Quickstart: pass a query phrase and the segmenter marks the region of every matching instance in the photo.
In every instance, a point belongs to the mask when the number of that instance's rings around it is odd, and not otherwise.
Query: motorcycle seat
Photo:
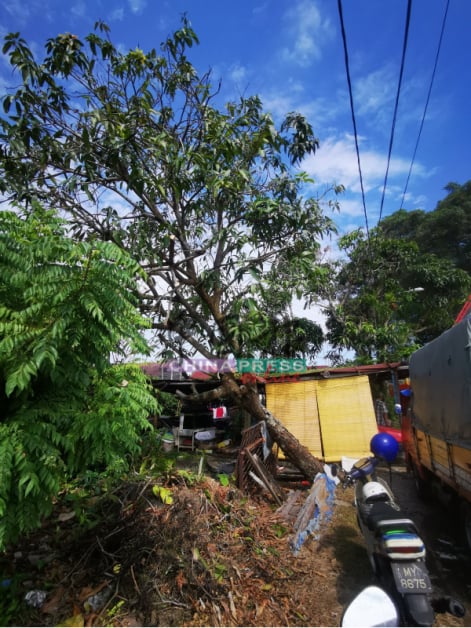
[[[394,526],[400,525],[411,531],[416,532],[415,525],[412,520],[405,518],[403,513],[399,510],[396,509],[388,503],[382,502],[373,503],[366,516],[366,523],[369,529],[373,531],[378,530],[383,530],[389,526]]]

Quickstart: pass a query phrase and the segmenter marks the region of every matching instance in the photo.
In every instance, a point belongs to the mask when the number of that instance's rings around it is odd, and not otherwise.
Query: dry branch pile
[[[336,582],[341,569],[335,556],[337,543],[329,525],[321,542],[308,542],[295,559],[289,547],[290,530],[285,518],[280,518],[274,500],[268,495],[247,495],[231,486],[223,486],[216,480],[206,477],[192,487],[183,481],[168,486],[174,503],[166,504],[157,498],[151,483],[140,483],[122,488],[115,500],[107,505],[106,519],[88,532],[59,512],[43,530],[6,557],[17,572],[26,568],[35,573],[27,584],[30,589],[46,589],[47,597],[41,608],[28,610],[16,618],[17,625],[99,625],[209,626],[338,625],[343,603],[337,594]],[[39,567],[31,570],[31,555],[39,552]]]

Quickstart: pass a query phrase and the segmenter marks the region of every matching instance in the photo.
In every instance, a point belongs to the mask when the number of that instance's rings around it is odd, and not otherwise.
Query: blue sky
[[[296,110],[307,116],[320,140],[320,150],[302,165],[315,178],[317,189],[322,192],[332,182],[344,184],[346,191],[340,198],[341,212],[334,217],[342,232],[365,224],[353,131],[337,2],[332,0],[240,0],[231,3],[221,0],[9,0],[3,0],[0,10],[0,37],[17,30],[39,52],[48,38],[67,31],[83,37],[92,30],[95,20],[102,19],[110,25],[112,41],[126,49],[138,46],[145,50],[156,47],[179,26],[181,15],[187,13],[201,44],[191,52],[190,59],[202,73],[211,67],[215,80],[222,78],[221,103],[241,95],[258,94],[277,120],[289,111]],[[343,0],[344,15],[369,228],[375,226],[379,216],[400,66],[407,4],[407,0]],[[404,208],[431,210],[446,193],[443,189],[450,180],[462,184],[469,179],[471,75],[471,48],[468,31],[471,20],[471,1],[451,0],[439,60],[427,113],[404,204]],[[409,39],[389,172],[382,213],[386,216],[400,208],[430,84],[447,0],[415,0],[412,6]],[[4,57],[0,62],[0,89],[2,93],[11,83],[11,73]]]

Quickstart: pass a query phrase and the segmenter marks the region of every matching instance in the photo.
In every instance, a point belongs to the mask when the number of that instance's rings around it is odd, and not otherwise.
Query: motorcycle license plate
[[[429,575],[425,567],[423,567],[415,562],[393,562],[391,565],[397,589],[401,593],[409,593],[430,592],[432,589]]]

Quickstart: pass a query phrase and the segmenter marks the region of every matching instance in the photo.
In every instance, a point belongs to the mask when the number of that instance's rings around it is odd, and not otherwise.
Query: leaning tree
[[[296,168],[304,157],[317,149],[318,142],[309,123],[298,113],[289,113],[278,128],[258,97],[241,98],[222,107],[216,106],[220,85],[212,86],[210,72],[200,76],[186,56],[198,39],[185,17],[180,28],[162,44],[160,52],[135,49],[123,53],[111,42],[107,25],[99,22],[83,42],[68,32],[46,42],[44,57],[39,61],[18,33],[7,35],[4,48],[22,84],[5,97],[0,140],[0,185],[4,198],[27,208],[34,198],[46,206],[59,207],[68,220],[74,238],[108,240],[128,251],[146,273],[138,285],[141,310],[149,318],[162,356],[221,358],[251,356],[271,325],[267,306],[276,294],[301,295],[306,285],[315,281],[320,238],[335,230],[332,221],[324,212],[318,197],[305,194],[312,182]],[[287,454],[310,476],[319,469],[319,462],[261,406],[255,388],[240,384],[228,373],[211,395],[229,398],[259,419],[265,419]]]

